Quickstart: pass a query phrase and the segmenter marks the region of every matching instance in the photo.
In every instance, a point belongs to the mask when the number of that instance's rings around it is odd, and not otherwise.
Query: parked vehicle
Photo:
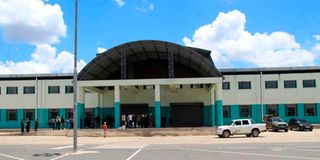
[[[253,121],[254,120],[248,119],[235,119],[237,120],[232,120],[230,125],[219,126],[216,131],[216,135],[217,135],[221,138],[227,138],[231,136],[229,135],[240,135],[242,134],[247,136],[248,137],[252,136],[253,137],[258,137],[260,133],[266,131],[266,128],[265,124],[258,124]]]
[[[308,130],[311,131],[313,130],[313,125],[310,124],[307,120],[299,118],[292,118],[291,120],[290,118],[289,125],[290,130],[297,129],[295,130],[304,131]]]
[[[279,117],[275,117],[269,116],[271,117],[266,118],[266,128],[268,129],[272,129],[272,131],[276,131],[283,130],[286,132],[288,131],[288,123],[284,121],[284,120]]]

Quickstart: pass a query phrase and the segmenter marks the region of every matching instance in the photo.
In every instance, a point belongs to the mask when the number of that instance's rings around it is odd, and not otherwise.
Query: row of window
[[[317,109],[316,104],[304,104],[304,115],[307,116],[316,116],[317,114]],[[298,115],[297,104],[286,104],[285,107],[285,112],[286,116],[296,116]],[[240,117],[251,117],[251,106],[249,105],[241,105],[240,108]],[[270,104],[266,105],[267,113],[265,114],[279,115],[278,112],[278,106],[275,104]],[[225,105],[224,107],[223,105],[223,116],[226,118],[230,118],[231,114],[230,113],[230,109],[231,109],[229,105]]]
[[[35,94],[35,87],[33,86],[24,86],[23,89],[23,94]],[[60,93],[60,86],[48,86],[48,92],[49,94],[53,94]],[[18,87],[16,86],[9,86],[11,87],[6,87],[6,94],[18,94]],[[73,93],[73,86],[65,86],[65,93]],[[0,88],[0,95],[1,93],[1,86]]]
[[[303,88],[315,88],[316,86],[316,80],[314,79],[310,79],[312,80],[302,80]],[[273,80],[269,81],[265,81],[265,88],[268,89],[274,89],[278,88],[278,81],[276,80]],[[284,80],[284,88],[297,88],[297,81],[295,80]],[[238,89],[251,89],[251,82],[249,81],[239,81],[238,84]],[[223,82],[223,84],[222,88],[225,90],[229,90],[230,88],[230,82]]]
[[[63,116],[67,118],[69,118],[73,117],[73,110],[71,109],[67,109],[66,112],[68,114],[64,115],[59,115],[59,109],[49,109],[48,111],[49,119],[56,118],[58,116]],[[7,111],[7,115],[6,120],[9,121],[16,121],[18,120],[17,117],[18,110],[16,109],[8,109]],[[23,118],[28,118],[30,120],[34,120],[35,118],[35,109],[24,109]]]

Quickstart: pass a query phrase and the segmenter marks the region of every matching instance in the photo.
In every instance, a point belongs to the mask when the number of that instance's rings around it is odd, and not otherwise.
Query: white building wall
[[[252,75],[225,75],[224,82],[230,82],[230,90],[223,90],[223,101],[224,105],[239,104],[260,104],[261,102],[264,104],[272,104],[295,103],[311,103],[320,102],[320,93],[319,95],[320,87],[320,73],[298,73],[294,74],[262,74],[261,80],[262,82],[262,93],[260,94],[260,74]],[[303,80],[309,80],[311,79],[315,79],[317,84],[316,83],[316,88],[303,88]],[[265,81],[270,81],[273,80],[278,80],[278,88],[274,89],[265,89]],[[297,80],[297,88],[284,88],[284,80]],[[238,81],[251,81],[251,89],[238,89]],[[262,94],[262,102],[261,100],[260,95]]]

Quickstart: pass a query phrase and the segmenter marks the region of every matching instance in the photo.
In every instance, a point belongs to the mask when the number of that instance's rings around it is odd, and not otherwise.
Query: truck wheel
[[[230,131],[226,130],[224,132],[223,130],[222,137],[225,138],[229,138],[230,136]]]
[[[258,137],[259,135],[260,134],[258,129],[253,129],[251,135],[254,137]]]
[[[283,130],[286,132],[288,132],[288,129]]]

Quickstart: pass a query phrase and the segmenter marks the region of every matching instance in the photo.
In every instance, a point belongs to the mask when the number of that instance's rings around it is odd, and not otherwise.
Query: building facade
[[[103,53],[99,54],[78,74],[78,94],[77,115],[78,127],[85,128],[99,127],[106,117],[110,117],[115,128],[121,127],[129,114],[149,116],[149,127],[182,127],[215,126],[226,124],[232,119],[249,117],[258,122],[262,122],[263,115],[270,114],[277,115],[287,121],[291,118],[298,117],[307,119],[312,123],[320,123],[320,97],[319,93],[320,79],[320,67],[272,68],[232,69],[216,69],[210,55],[210,51],[182,46],[169,42],[148,40],[131,42],[117,46]],[[39,128],[49,128],[49,122],[57,116],[62,116],[67,119],[72,118],[73,98],[73,74],[43,74],[33,75],[0,75],[0,128],[19,128],[21,119],[28,118],[32,120],[39,119]]]

